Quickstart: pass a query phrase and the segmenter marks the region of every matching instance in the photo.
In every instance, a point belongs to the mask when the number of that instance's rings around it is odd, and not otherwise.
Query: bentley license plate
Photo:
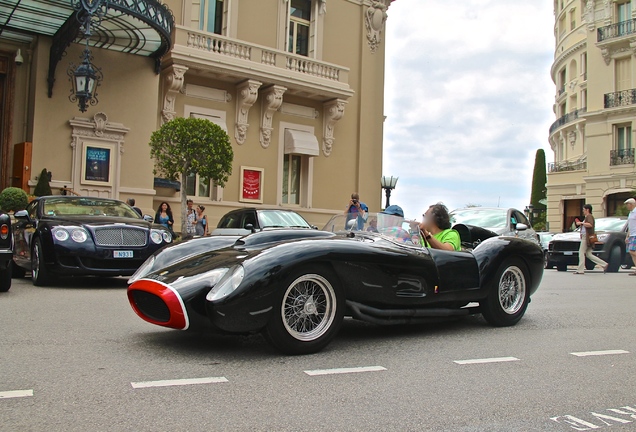
[[[113,257],[116,258],[133,258],[133,251],[113,251]]]

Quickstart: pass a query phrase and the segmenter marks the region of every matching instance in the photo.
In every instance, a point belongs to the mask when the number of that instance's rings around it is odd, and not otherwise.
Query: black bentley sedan
[[[16,212],[13,228],[14,241],[13,268],[14,277],[22,277],[27,270],[31,270],[34,285],[46,285],[54,275],[82,275],[125,276],[132,275],[141,264],[153,253],[173,240],[168,229],[144,220],[129,205],[117,200],[92,197],[60,196],[47,196],[34,199],[25,210]]]
[[[598,243],[594,245],[593,254],[601,258],[609,264],[608,272],[617,272],[623,264],[632,265],[631,258],[626,252],[625,241],[627,233],[627,219],[623,217],[606,217],[595,219],[595,229],[598,239]],[[549,243],[547,269],[555,265],[558,271],[566,271],[568,265],[578,265],[578,252],[580,245],[580,230],[571,232],[556,234]],[[595,267],[594,263],[586,259],[586,269],[591,270]]]

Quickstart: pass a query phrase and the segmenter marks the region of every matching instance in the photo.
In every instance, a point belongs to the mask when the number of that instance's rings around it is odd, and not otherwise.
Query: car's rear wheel
[[[50,280],[49,272],[44,261],[43,249],[42,248],[41,240],[38,238],[36,238],[32,250],[31,256],[32,272],[32,281],[35,286],[45,286]]]
[[[621,247],[615,244],[610,251],[608,262],[608,272],[618,272],[619,268],[621,267],[622,257]]]
[[[326,268],[317,269],[313,268],[298,271],[291,275],[283,285],[284,290],[279,298],[278,306],[265,329],[265,335],[276,348],[287,354],[307,354],[316,352],[324,348],[336,335],[342,323],[344,315],[344,299],[336,277]]]
[[[480,303],[482,315],[492,325],[500,327],[515,325],[522,317],[526,311],[529,300],[529,280],[527,267],[519,258],[509,258],[501,264],[490,287],[488,296],[484,301]]]
[[[565,264],[558,264],[556,265],[557,271],[563,272],[567,271],[567,265]]]
[[[19,266],[12,260],[10,266],[11,266],[11,270],[12,278],[22,278],[26,275],[26,270],[23,268]]]
[[[0,292],[5,292],[9,291],[12,281],[12,275],[11,266],[12,265],[8,264],[6,269],[2,270],[0,270]]]

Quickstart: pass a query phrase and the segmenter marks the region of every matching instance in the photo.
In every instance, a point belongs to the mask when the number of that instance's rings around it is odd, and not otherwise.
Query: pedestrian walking
[[[592,253],[596,241],[595,226],[595,221],[592,212],[592,206],[586,203],[583,207],[584,220],[575,219],[575,224],[581,228],[581,239],[579,251],[579,264],[577,269],[573,274],[584,274],[585,270],[585,261],[586,257],[596,264],[602,267],[604,273],[607,271],[608,263],[599,258]]]
[[[626,238],[626,250],[630,255],[633,262],[635,266],[635,270],[629,273],[630,276],[636,276],[636,200],[633,198],[628,198],[624,203],[630,212],[628,216],[628,235]]]

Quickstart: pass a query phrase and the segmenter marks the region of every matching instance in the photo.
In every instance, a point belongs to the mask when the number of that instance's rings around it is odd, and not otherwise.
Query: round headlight
[[[170,243],[172,241],[172,237],[170,233],[166,231],[164,231],[162,236],[164,241],[167,243]]]
[[[150,234],[150,237],[153,243],[158,244],[160,244],[162,241],[162,235],[160,231],[156,230],[152,230]]]
[[[85,230],[81,229],[74,229],[71,234],[71,238],[76,242],[81,243],[85,242],[87,240],[88,236]]]
[[[64,241],[68,240],[69,236],[69,234],[65,229],[59,228],[54,231],[54,233],[55,239],[59,241]]]

